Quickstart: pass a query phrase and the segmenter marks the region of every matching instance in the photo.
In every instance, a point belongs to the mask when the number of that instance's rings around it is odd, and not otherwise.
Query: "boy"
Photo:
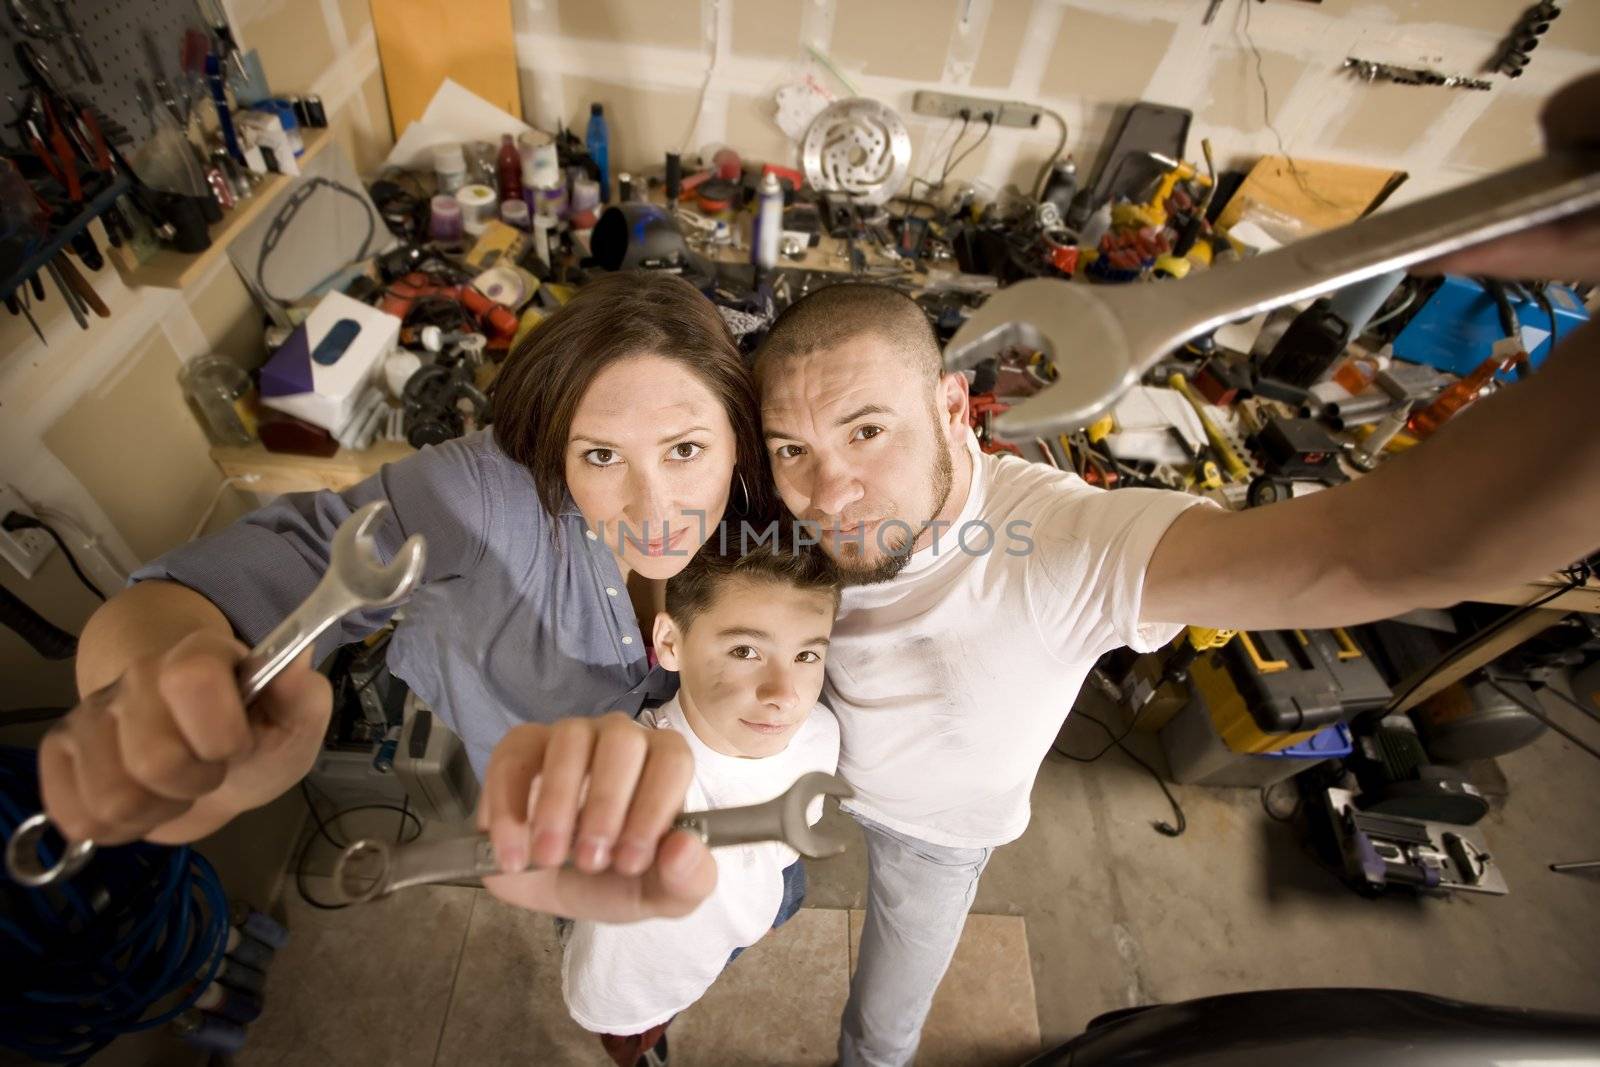
[[[661,665],[680,674],[680,691],[671,701],[639,716],[646,726],[683,732],[695,755],[695,774],[685,802],[690,809],[722,808],[762,802],[782,793],[804,772],[837,770],[839,730],[832,713],[819,704],[825,654],[839,600],[839,582],[827,557],[811,548],[794,549],[787,538],[760,544],[744,555],[721,551],[715,537],[666,586],[665,610],[656,616],[653,647]],[[690,916],[619,925],[582,921],[573,924],[564,955],[563,992],[573,1020],[597,1034],[618,1067],[665,1064],[667,1023],[701,996],[732,959],[797,910],[804,893],[804,874],[796,851],[777,842],[717,849],[718,883],[711,896]]]

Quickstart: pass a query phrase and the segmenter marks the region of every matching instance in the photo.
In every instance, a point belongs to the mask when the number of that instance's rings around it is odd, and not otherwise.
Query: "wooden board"
[[[209,452],[213,461],[226,477],[254,476],[258,480],[242,487],[254,492],[268,494],[314,491],[324,489],[340,491],[376,473],[384,464],[402,459],[416,451],[404,442],[379,441],[366,450],[354,451],[342,448],[332,457],[317,457],[268,452],[258,441],[244,446],[213,446]]]
[[[1408,175],[1403,171],[1300,159],[1291,162],[1282,156],[1266,156],[1255,165],[1218,218],[1218,227],[1226,230],[1254,211],[1300,221],[1308,234],[1350,223],[1378,208]]]
[[[394,134],[397,140],[411,122],[421,116],[436,91],[447,77],[520,119],[522,113],[510,0],[372,0],[371,8]]]

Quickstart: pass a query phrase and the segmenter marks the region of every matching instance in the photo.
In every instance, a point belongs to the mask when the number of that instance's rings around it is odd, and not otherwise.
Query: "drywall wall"
[[[1347,56],[1475,74],[1525,7],[1524,0],[1224,0],[1212,24],[1201,24],[1208,0],[612,0],[512,0],[527,117],[548,129],[561,122],[582,129],[591,100],[606,103],[619,168],[659,166],[663,153],[724,141],[762,160],[787,156],[794,150],[770,119],[775,88],[820,67],[808,60],[807,47],[823,52],[857,91],[898,108],[913,132],[918,173],[942,162],[952,134],[946,123],[911,116],[911,97],[918,88],[966,86],[976,94],[1041,103],[1060,111],[1071,127],[1069,146],[1081,165],[1093,161],[1120,105],[1140,99],[1189,108],[1196,114],[1190,146],[1209,135],[1223,160],[1241,164],[1284,145],[1293,155],[1406,169],[1414,178],[1395,201],[1456,184],[1537,151],[1537,107],[1556,86],[1600,64],[1600,3],[1570,0],[1521,79],[1496,78],[1492,92],[1362,83],[1340,69]],[[1053,129],[996,132],[953,173],[994,187],[1030,181],[1054,144]],[[818,78],[841,97],[849,91],[825,71]]]

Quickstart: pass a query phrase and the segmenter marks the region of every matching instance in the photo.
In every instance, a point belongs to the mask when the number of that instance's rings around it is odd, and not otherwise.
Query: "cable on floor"
[[[350,905],[346,903],[330,903],[316,899],[307,889],[305,865],[312,843],[320,836],[342,853],[351,843],[337,839],[328,828],[328,824],[358,811],[375,810],[388,810],[400,813],[401,817],[395,843],[402,844],[417,840],[422,834],[421,817],[409,810],[409,796],[405,798],[403,805],[387,803],[371,803],[351,806],[337,811],[326,819],[320,813],[312,797],[307,780],[300,781],[300,792],[316,826],[316,832],[309,835],[298,851],[293,864],[297,892],[305,903],[320,910],[341,910]],[[409,837],[404,836],[408,819],[416,831]]]
[[[1591,719],[1600,722],[1600,711],[1585,705],[1544,680],[1528,677],[1496,675],[1501,681],[1516,681],[1529,685],[1537,690],[1542,690],[1547,692],[1581,712]]]
[[[34,890],[0,878],[0,1046],[40,1063],[83,1064],[122,1035],[162,1027],[194,1004],[221,968],[228,929],[228,902],[216,870],[192,849],[140,843],[101,849],[74,879]],[[26,814],[39,808],[36,749],[0,746],[0,830],[8,840]]]
[[[1052,746],[1053,751],[1064,758],[1081,763],[1093,763],[1102,757],[1113,748],[1122,744],[1135,728],[1140,717],[1151,702],[1147,701],[1138,708],[1121,734],[1113,737],[1097,752],[1091,756],[1080,756],[1068,751],[1058,743]],[[1104,724],[1092,716],[1082,712],[1074,712],[1095,722],[1105,730]],[[1111,732],[1107,729],[1108,737]]]
[[[1300,813],[1303,799],[1295,779],[1291,778],[1261,787],[1259,795],[1262,808],[1267,816],[1277,822],[1292,823]],[[1286,813],[1273,806],[1272,799],[1274,790],[1286,786],[1294,791],[1294,801]]]
[[[1072,713],[1096,724],[1111,740],[1109,744],[1093,757],[1080,757],[1067,752],[1058,745],[1052,746],[1052,752],[1077,762],[1092,763],[1112,747],[1116,747],[1151,775],[1171,807],[1176,819],[1176,825],[1165,821],[1154,821],[1151,825],[1158,832],[1165,836],[1174,838],[1182,835],[1187,829],[1186,815],[1159,772],[1124,744],[1124,740],[1131,732],[1138,717],[1137,711],[1122,735],[1115,735],[1103,721],[1088,713],[1080,710]]]

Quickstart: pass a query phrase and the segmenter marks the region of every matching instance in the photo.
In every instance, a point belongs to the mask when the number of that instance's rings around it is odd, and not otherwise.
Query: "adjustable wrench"
[[[996,418],[995,431],[1013,439],[1087,427],[1100,417],[1164,355],[1219,326],[1362,280],[1600,206],[1600,148],[1557,153],[1430,197],[1309,237],[1272,252],[1195,274],[1173,285],[1094,285],[1043,278],[1021,281],[995,293],[958,330],[945,349],[947,370],[969,369],[1011,347],[1032,348],[1056,359],[1058,380]]]

